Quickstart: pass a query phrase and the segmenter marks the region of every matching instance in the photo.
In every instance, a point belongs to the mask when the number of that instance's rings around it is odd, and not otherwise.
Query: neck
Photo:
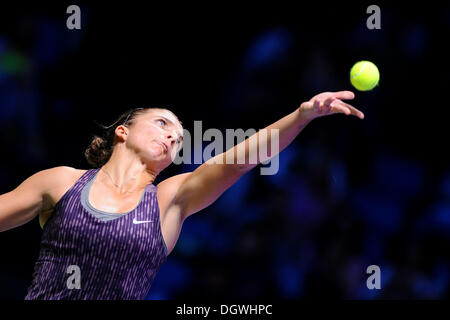
[[[157,175],[157,171],[148,168],[146,164],[139,159],[136,154],[129,152],[122,147],[120,151],[116,147],[108,162],[102,167],[100,171],[104,171],[107,173],[103,175],[102,182],[107,184],[114,185],[117,190],[121,193],[129,193],[142,190],[149,184],[153,183]]]

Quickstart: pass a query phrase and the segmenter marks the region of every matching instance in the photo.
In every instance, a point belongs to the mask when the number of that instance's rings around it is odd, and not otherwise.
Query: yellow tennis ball
[[[378,84],[380,76],[379,71],[376,65],[369,61],[360,61],[355,63],[351,69],[350,74],[350,79],[351,83],[357,90],[362,91],[367,91],[371,90]]]

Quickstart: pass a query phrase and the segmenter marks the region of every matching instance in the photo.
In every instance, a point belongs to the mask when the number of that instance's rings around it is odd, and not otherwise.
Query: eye
[[[163,124],[164,125],[167,123],[162,119],[158,119],[157,121],[161,121]]]

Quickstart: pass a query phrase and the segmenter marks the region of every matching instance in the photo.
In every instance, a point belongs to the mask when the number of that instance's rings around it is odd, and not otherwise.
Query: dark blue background
[[[263,128],[291,112],[302,102],[323,91],[354,90],[357,98],[351,103],[365,113],[365,120],[338,115],[314,120],[280,155],[280,170],[276,176],[260,176],[258,168],[246,174],[211,206],[187,219],[175,248],[158,274],[148,295],[149,299],[195,298],[257,298],[432,299],[449,297],[450,168],[447,153],[449,139],[447,120],[449,74],[448,53],[445,47],[450,29],[450,6],[420,3],[397,6],[381,4],[381,30],[368,30],[366,24],[368,3],[350,6],[340,3],[297,4],[293,6],[257,3],[244,5],[236,3],[158,6],[128,2],[120,4],[91,4],[79,2],[82,14],[82,30],[66,29],[66,6],[75,3],[0,5],[0,134],[2,153],[0,160],[0,193],[9,192],[36,171],[60,165],[88,169],[83,153],[93,134],[98,132],[94,122],[112,123],[119,114],[132,107],[161,106],[171,109],[192,133],[194,120],[203,120],[203,128]],[[0,234],[0,299],[23,299],[38,255],[41,230],[36,219],[27,224]],[[370,92],[357,92],[349,83],[349,69],[358,60],[372,60],[381,71],[380,85]],[[367,290],[366,267],[373,264],[380,265],[382,290]],[[171,165],[157,179],[156,183],[175,174],[193,170],[197,165]]]

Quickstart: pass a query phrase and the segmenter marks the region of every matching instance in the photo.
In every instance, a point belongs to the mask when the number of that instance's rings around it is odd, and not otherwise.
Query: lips
[[[166,152],[168,151],[168,146],[164,143],[160,141],[155,141],[162,146],[163,146],[163,147]]]

